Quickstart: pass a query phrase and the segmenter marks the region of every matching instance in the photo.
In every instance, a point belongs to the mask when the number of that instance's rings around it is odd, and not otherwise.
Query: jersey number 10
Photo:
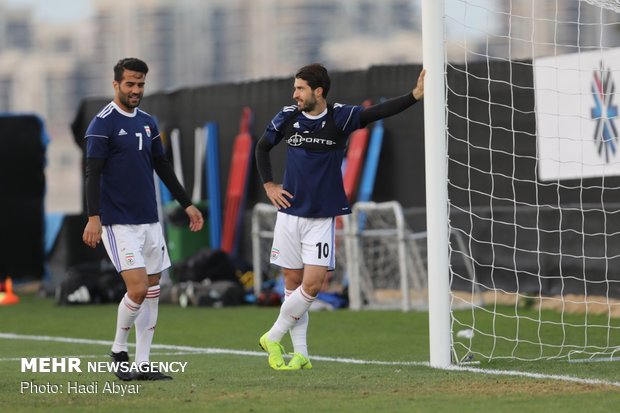
[[[320,243],[320,242],[315,245],[317,247],[318,253],[318,258],[320,259],[325,258],[329,256],[329,244],[327,243]]]

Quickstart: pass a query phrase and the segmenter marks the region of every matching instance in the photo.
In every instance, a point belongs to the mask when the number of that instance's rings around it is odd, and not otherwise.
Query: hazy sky
[[[87,17],[93,13],[92,1],[88,0],[0,0],[0,3],[16,8],[20,8],[33,7],[35,18],[40,21],[46,21],[52,23],[61,23]],[[467,15],[467,22],[470,27],[478,27],[488,25],[487,16],[487,10],[494,0],[469,0],[468,4],[472,5],[467,10],[466,14],[464,5],[460,0],[445,0],[447,4],[445,8],[448,16],[453,16],[458,19],[463,19],[463,16]],[[447,36],[451,37],[455,36],[457,37],[462,36],[463,27],[456,28],[448,26]],[[173,3],[176,0],[169,0]]]
[[[88,16],[92,11],[91,1],[86,0],[0,0],[0,2],[13,8],[26,8],[32,6],[34,10],[35,16],[38,20],[43,20],[60,23],[77,19]]]

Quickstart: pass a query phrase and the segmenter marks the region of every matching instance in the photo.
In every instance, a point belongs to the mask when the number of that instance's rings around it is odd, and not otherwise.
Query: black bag
[[[219,250],[214,251],[204,248],[186,260],[175,264],[173,268],[174,277],[177,282],[173,301],[178,301],[180,305],[185,306],[189,305],[215,307],[242,305],[246,299],[243,287],[237,275],[237,267],[235,262],[226,252]]]
[[[122,279],[108,259],[100,261],[80,264],[70,268],[67,270],[66,277],[56,289],[55,297],[57,305],[94,304],[119,303],[126,291],[126,290]]]
[[[173,288],[173,297],[172,302],[177,303],[183,307],[192,306],[213,307],[236,306],[244,304],[244,292],[242,287],[237,283],[226,281],[216,281],[212,283],[207,279],[200,283],[191,281],[178,283]]]
[[[203,248],[187,259],[174,265],[173,268],[174,277],[177,282],[201,282],[206,279],[208,279],[213,282],[218,281],[229,281],[240,285],[236,272],[236,267],[234,262],[226,252],[220,250],[212,251],[207,248]]]

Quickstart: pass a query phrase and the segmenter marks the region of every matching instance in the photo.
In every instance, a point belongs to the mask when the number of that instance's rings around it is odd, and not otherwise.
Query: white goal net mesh
[[[508,358],[520,360],[614,358],[620,348],[620,170],[618,100],[616,85],[620,85],[620,2],[611,0],[595,1],[511,0],[507,1],[451,0],[445,10],[446,92],[450,230],[466,238],[467,248],[450,247],[450,265],[452,309],[452,344],[454,361]],[[465,270],[467,261],[473,262],[474,277]]]
[[[425,264],[425,254],[426,234],[422,232],[414,233],[406,222],[404,213],[399,203],[394,201],[385,203],[359,202],[354,205],[352,215],[347,219],[345,243],[346,247],[346,256],[350,289],[349,293],[351,309],[358,310],[363,308],[378,309],[392,309],[399,308],[405,311],[413,309],[427,309],[427,278]]]

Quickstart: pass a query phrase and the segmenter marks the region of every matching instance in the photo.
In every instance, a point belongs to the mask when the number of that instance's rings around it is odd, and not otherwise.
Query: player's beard
[[[122,104],[126,107],[130,109],[133,109],[139,106],[140,102],[141,102],[142,94],[120,94],[119,99]],[[134,98],[133,100],[131,99]]]
[[[307,112],[312,112],[315,108],[317,104],[317,101],[313,94],[305,101],[298,101],[298,107],[300,111]]]

